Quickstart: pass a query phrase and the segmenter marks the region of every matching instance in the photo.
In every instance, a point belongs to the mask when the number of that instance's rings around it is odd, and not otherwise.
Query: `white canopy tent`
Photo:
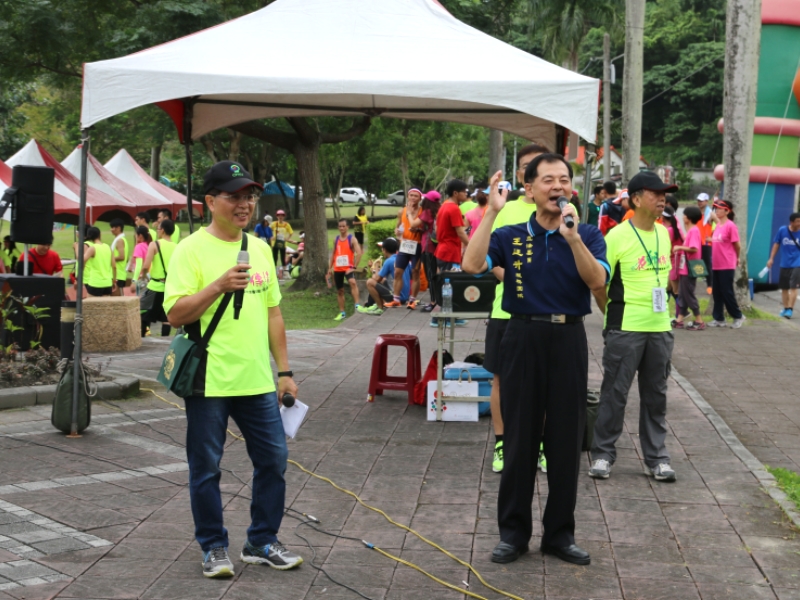
[[[125,57],[85,65],[82,116],[84,129],[106,118],[143,105],[181,100],[187,103],[165,105],[180,128],[191,127],[190,139],[220,128],[255,119],[291,116],[350,116],[354,114],[467,123],[499,129],[555,147],[555,123],[593,142],[596,134],[599,81],[561,68],[513,47],[458,21],[433,0],[277,0],[266,8],[202,32]]]

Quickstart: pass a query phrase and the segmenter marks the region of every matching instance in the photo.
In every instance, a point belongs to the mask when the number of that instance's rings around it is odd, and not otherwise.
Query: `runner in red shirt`
[[[57,252],[51,250],[51,244],[45,244],[35,246],[28,251],[28,259],[29,263],[32,267],[32,273],[37,274],[54,275],[63,276],[61,259]],[[19,261],[24,262],[24,258]]]
[[[454,265],[460,267],[462,255],[462,243],[465,247],[470,242],[465,230],[465,225],[459,206],[468,196],[467,191],[468,187],[466,183],[455,178],[448,183],[446,191],[448,197],[439,210],[437,216],[437,230],[438,245],[435,253],[439,272],[453,270]]]

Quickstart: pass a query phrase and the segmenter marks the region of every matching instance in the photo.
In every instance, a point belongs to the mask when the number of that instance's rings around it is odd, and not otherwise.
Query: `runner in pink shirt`
[[[677,271],[679,278],[679,294],[678,299],[679,313],[672,325],[677,328],[684,328],[691,331],[704,330],[706,326],[701,317],[699,306],[695,293],[697,279],[689,274],[688,261],[701,259],[702,242],[700,229],[697,224],[702,218],[702,213],[698,207],[690,206],[685,209],[683,214],[684,228],[687,233],[684,241],[673,246],[673,251],[675,255],[673,262],[677,267]],[[684,327],[684,320],[690,310],[694,316],[693,323]]]
[[[468,211],[465,215],[465,219],[467,223],[469,240],[471,239],[481,222],[487,209],[488,196],[485,194],[478,194],[477,196],[478,206]]]
[[[733,221],[735,216],[732,203],[726,200],[718,199],[713,204],[718,223],[712,235],[712,271],[713,281],[712,285],[714,305],[713,314],[714,319],[708,326],[715,327],[726,327],[724,312],[724,307],[734,319],[732,327],[737,329],[741,327],[745,319],[737,303],[734,290],[734,281],[735,269],[739,266],[740,242],[738,229]]]

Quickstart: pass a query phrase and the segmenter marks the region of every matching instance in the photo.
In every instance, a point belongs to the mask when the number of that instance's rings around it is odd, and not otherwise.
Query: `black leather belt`
[[[166,279],[165,278],[161,279],[152,278],[152,281],[163,283],[165,283]]]
[[[558,324],[570,324],[584,321],[584,316],[580,316],[560,314],[537,314],[529,315],[511,314],[511,318],[526,321],[540,321]]]

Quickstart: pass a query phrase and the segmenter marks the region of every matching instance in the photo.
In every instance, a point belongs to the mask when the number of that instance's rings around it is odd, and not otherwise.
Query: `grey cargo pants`
[[[670,458],[665,446],[666,429],[667,380],[670,373],[674,336],[671,331],[651,333],[645,332],[607,331],[603,359],[604,375],[601,390],[600,403],[591,453],[593,460],[604,459],[613,464],[616,459],[616,443],[622,432],[627,396],[637,370],[640,401],[639,434],[645,464],[652,469],[661,463],[669,463]]]

